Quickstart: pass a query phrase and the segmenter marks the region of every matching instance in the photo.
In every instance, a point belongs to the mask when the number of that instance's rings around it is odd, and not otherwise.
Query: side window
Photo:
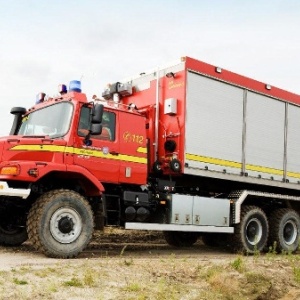
[[[89,130],[89,124],[90,112],[90,108],[86,107],[82,107],[80,114],[80,116],[78,128],[78,135],[81,136],[85,136],[86,134],[86,130]]]
[[[92,137],[96,139],[97,139],[113,141],[115,140],[115,135],[116,121],[116,117],[115,113],[107,111],[104,111],[102,121],[102,132],[100,135],[96,135]]]
[[[115,126],[116,117],[115,113],[107,111],[106,110],[103,114],[102,123],[102,133],[99,135],[93,135],[92,138],[95,139],[114,141],[115,139]],[[78,127],[78,135],[80,136],[84,136],[86,135],[86,131],[90,129],[89,128],[90,108],[86,107],[82,107],[80,114],[80,117]]]

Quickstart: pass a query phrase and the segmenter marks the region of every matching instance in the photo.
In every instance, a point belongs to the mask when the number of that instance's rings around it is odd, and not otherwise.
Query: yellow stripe
[[[252,171],[265,173],[277,175],[283,176],[283,170],[271,168],[267,167],[251,165],[252,164],[246,164],[246,170],[250,170]]]
[[[137,152],[146,154],[147,152],[147,148],[145,147],[138,147]]]
[[[287,175],[289,177],[300,178],[300,173],[293,172],[289,172],[288,170]]]
[[[198,161],[199,162],[212,164],[226,167],[230,167],[238,169],[242,169],[242,163],[226,160],[215,158],[198,155],[186,153],[185,158],[188,160]],[[246,170],[276,175],[283,176],[283,170],[272,168],[262,166],[258,166],[250,164],[246,164]],[[300,173],[294,172],[289,172],[288,170],[287,175],[289,177],[300,178]]]
[[[60,146],[52,145],[19,145],[12,147],[11,150],[18,150],[35,151],[42,151],[59,152],[66,152],[66,149],[71,147]]]
[[[51,145],[17,145],[19,146],[15,146],[10,150],[19,151],[43,151],[65,153],[89,156],[101,158],[108,159],[123,161],[138,163],[145,164],[147,163],[147,158],[122,154],[116,155],[109,154],[105,154],[101,151],[93,149],[78,148],[61,146]]]
[[[224,166],[241,169],[242,168],[242,164],[237,162],[215,158],[203,156],[191,154],[186,153],[186,159],[191,160],[207,163],[217,165]]]
[[[109,154],[105,154],[101,151],[91,149],[87,149],[73,148],[74,150],[73,154],[82,155],[91,156],[99,158],[112,159],[114,160],[125,161],[140,163],[146,164],[147,163],[147,159],[143,157],[132,156],[123,154],[115,155]]]

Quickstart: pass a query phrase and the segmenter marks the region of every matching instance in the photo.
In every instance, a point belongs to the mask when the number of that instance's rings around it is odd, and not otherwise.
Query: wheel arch
[[[100,196],[103,191],[104,193],[104,187],[101,182],[100,182],[94,178],[89,177],[85,176],[85,174],[81,172],[73,171],[66,172],[60,171],[51,171],[37,181],[32,185],[32,189],[36,191],[43,190],[50,190],[55,189],[64,188],[76,191],[85,196],[88,197]]]
[[[254,205],[260,208],[268,215],[274,210],[280,208],[292,208],[299,213],[300,211],[300,196],[295,196],[278,194],[262,192],[244,190],[242,191],[234,192],[229,195],[230,200],[231,198],[233,213],[231,223],[236,224],[240,223],[241,219],[241,212],[242,206],[249,205]]]

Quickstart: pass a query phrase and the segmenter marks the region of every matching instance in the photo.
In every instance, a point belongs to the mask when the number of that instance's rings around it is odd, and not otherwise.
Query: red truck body
[[[250,252],[263,250],[269,243],[277,242],[279,250],[294,251],[299,247],[300,225],[300,184],[300,139],[296,138],[300,126],[300,96],[206,63],[184,56],[178,62],[131,79],[109,85],[100,98],[89,101],[78,86],[71,86],[68,92],[65,86],[57,97],[50,98],[40,97],[37,104],[28,110],[18,107],[12,109],[15,119],[10,135],[0,139],[0,244],[5,245],[20,245],[29,238],[35,248],[52,257],[74,257],[84,250],[91,238],[94,227],[101,228],[105,225],[119,225],[128,229],[163,230],[167,241],[172,246],[191,246],[200,235],[205,243],[211,244],[222,241],[236,250]]]

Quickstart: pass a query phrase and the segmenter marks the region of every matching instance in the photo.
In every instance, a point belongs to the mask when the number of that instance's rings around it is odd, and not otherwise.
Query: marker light
[[[63,94],[67,93],[67,86],[64,84],[59,84],[58,88],[58,92],[61,94]]]
[[[33,177],[38,177],[39,173],[38,169],[36,168],[32,168],[28,170],[28,174]]]
[[[74,81],[70,81],[69,87],[69,91],[77,92],[81,92],[81,82],[77,80],[72,80]]]
[[[46,94],[44,93],[39,93],[38,95],[37,93],[36,100],[36,104],[38,104],[44,102]]]
[[[6,165],[8,166],[3,166],[0,171],[0,174],[3,175],[19,175],[20,171],[20,169],[19,165]]]

